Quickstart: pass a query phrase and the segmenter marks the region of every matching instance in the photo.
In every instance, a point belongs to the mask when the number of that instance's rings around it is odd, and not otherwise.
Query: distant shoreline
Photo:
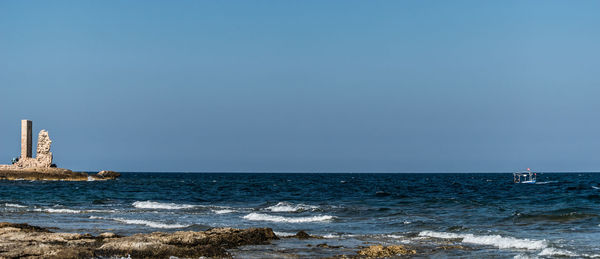
[[[500,172],[268,172],[240,171],[238,172],[234,171],[212,172],[193,172],[183,171],[179,172],[175,171],[164,171],[166,172],[158,171],[123,171],[124,174],[141,173],[164,174],[510,174],[514,171]],[[541,172],[539,171],[535,173],[544,174],[564,174],[587,173],[600,173],[600,171],[586,172],[573,171],[573,172],[552,171],[548,172]],[[89,171],[83,170],[80,172],[95,172],[92,170]]]
[[[29,180],[52,181],[93,181],[110,180],[118,178],[121,174],[111,171],[102,171],[95,174],[90,174],[83,172],[74,172],[68,169],[48,167],[49,168],[28,168],[4,167],[0,169],[0,180]]]

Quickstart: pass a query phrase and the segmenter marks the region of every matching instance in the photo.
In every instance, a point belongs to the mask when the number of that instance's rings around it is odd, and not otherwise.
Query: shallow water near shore
[[[356,247],[372,244],[402,244],[413,247],[423,256],[460,257],[501,257],[512,258],[577,257],[600,258],[600,173],[554,173],[538,174],[538,184],[513,184],[511,173],[459,174],[358,174],[188,173],[123,173],[120,179],[113,181],[66,182],[57,181],[0,181],[0,221],[16,222],[52,228],[61,232],[83,232],[95,234],[108,231],[127,235],[140,232],[192,230],[203,230],[213,227],[270,227],[280,236],[292,235],[301,230],[326,238],[312,240],[282,239],[265,246],[250,246],[231,250],[236,256],[261,258],[268,257],[278,258],[290,253],[310,257],[355,253]],[[316,246],[323,243],[341,248],[324,248]]]

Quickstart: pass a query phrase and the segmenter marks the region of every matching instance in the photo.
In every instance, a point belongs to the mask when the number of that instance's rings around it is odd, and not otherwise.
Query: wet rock
[[[401,255],[407,255],[416,254],[416,250],[409,249],[404,246],[400,245],[392,245],[385,247],[381,245],[374,245],[360,250],[356,253],[362,258],[384,258],[392,256]]]
[[[156,232],[148,234],[138,234],[126,237],[120,237],[112,233],[104,233],[96,237],[89,234],[63,233],[53,233],[47,229],[24,224],[0,223],[0,258],[89,258],[104,257],[161,258],[168,258],[172,256],[185,258],[212,257],[229,257],[227,249],[245,245],[254,245],[267,244],[270,240],[278,239],[270,228],[235,229],[231,228],[217,228],[202,232],[186,231],[181,231],[173,233],[166,233]]]
[[[336,248],[340,248],[343,246],[337,246],[329,245],[326,243],[320,243],[322,244],[317,244],[316,247],[325,248],[330,248],[334,249]]]
[[[312,237],[307,233],[304,231],[300,231],[295,235],[293,236],[299,239],[308,239]]]
[[[106,179],[115,179],[121,176],[121,174],[114,171],[110,171],[105,170],[101,171],[95,175],[96,177]]]
[[[461,250],[466,250],[467,248],[461,245],[449,245],[445,246],[441,246],[436,248],[436,250],[456,250],[454,249]]]
[[[307,239],[323,239],[323,237],[309,234],[304,231],[300,231],[295,234],[296,235],[288,236],[287,238]]]

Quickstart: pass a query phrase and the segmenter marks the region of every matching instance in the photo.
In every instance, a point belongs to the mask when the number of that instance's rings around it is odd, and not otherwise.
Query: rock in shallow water
[[[95,175],[96,177],[104,179],[115,179],[119,177],[120,177],[120,173],[119,173],[112,171],[102,170],[104,171],[101,171]]]
[[[247,229],[217,228],[202,232],[182,231],[171,233],[156,232],[148,234],[138,234],[126,237],[119,237],[111,233],[102,234],[96,237],[88,234],[60,233],[53,233],[44,228],[32,226],[26,224],[0,223],[0,258],[21,258],[25,257],[38,258],[89,258],[102,256],[109,257],[126,257],[130,256],[134,258],[167,258],[171,256],[182,257],[198,257],[202,256],[215,257],[228,257],[229,255],[226,250],[237,246],[266,244],[271,240],[278,239],[270,228],[253,228]]]
[[[416,254],[416,250],[408,249],[401,245],[393,245],[385,247],[381,245],[374,245],[363,249],[357,252],[357,254],[366,258],[384,258],[392,256],[401,255],[407,255]]]
[[[295,235],[285,237],[287,238],[291,238],[306,239],[323,239],[323,237],[319,236],[311,235],[307,233],[304,231],[300,231],[295,234]]]

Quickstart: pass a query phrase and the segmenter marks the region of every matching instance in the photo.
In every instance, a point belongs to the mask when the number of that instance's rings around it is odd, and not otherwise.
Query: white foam
[[[294,233],[286,232],[282,232],[274,231],[275,234],[279,237],[288,237],[293,236],[296,234]]]
[[[95,210],[91,209],[93,210],[85,210],[82,212],[87,213],[113,213],[118,211],[116,210]]]
[[[5,207],[21,208],[26,208],[27,206],[20,205],[18,204],[7,203],[3,204],[5,205]]]
[[[92,176],[88,176],[87,181],[95,181],[95,180]]]
[[[173,210],[182,209],[187,209],[197,207],[197,205],[183,204],[167,203],[163,203],[151,201],[137,201],[132,204],[132,205],[137,208],[148,209],[169,209]]]
[[[343,238],[352,237],[356,237],[359,235],[347,234],[338,234],[328,233],[330,234],[323,235],[323,237],[328,239]]]
[[[335,217],[327,215],[320,215],[308,217],[287,217],[271,215],[259,213],[250,213],[242,218],[253,221],[265,221],[278,222],[295,223],[318,222],[323,222],[330,221]]]
[[[592,188],[596,189],[600,189],[600,187],[596,186],[592,186]]]
[[[580,256],[572,252],[565,250],[549,247],[545,248],[537,255],[542,256],[563,256],[575,257]]]
[[[47,208],[43,209],[39,208],[36,208],[32,210],[38,212],[57,213],[69,214],[86,213],[109,213],[116,212],[116,210],[84,210],[64,209],[59,209]]]
[[[389,235],[384,235],[387,237],[397,239],[403,239],[406,237],[399,235],[387,234]]]
[[[50,213],[82,213],[82,211],[81,210],[65,209],[54,209],[50,208],[46,209],[41,209],[37,208],[39,209],[34,209],[34,211],[42,211]]]
[[[187,227],[190,225],[172,224],[168,224],[157,222],[145,220],[128,219],[120,218],[107,218],[101,217],[91,216],[88,218],[93,219],[107,219],[116,221],[128,224],[145,225],[154,228],[162,228],[166,229],[177,228],[182,228]]]
[[[539,250],[547,248],[547,244],[545,240],[541,240],[519,239],[511,237],[503,237],[499,235],[484,235],[462,234],[428,231],[423,231],[419,233],[419,236],[439,238],[446,239],[462,239],[462,242],[467,243],[477,244],[484,245],[489,245],[497,247],[501,249],[513,248],[522,249],[535,250]]]
[[[343,235],[333,234],[330,233],[323,236],[323,237],[328,239],[341,238],[342,236]]]
[[[303,204],[296,204],[296,205],[286,202],[280,202],[275,205],[265,208],[267,210],[274,212],[290,212],[309,211],[307,210],[313,211],[319,208],[318,206],[309,205]]]
[[[224,209],[216,210],[213,209],[212,212],[214,212],[216,214],[223,214],[232,213],[236,211],[234,210],[228,209]]]

